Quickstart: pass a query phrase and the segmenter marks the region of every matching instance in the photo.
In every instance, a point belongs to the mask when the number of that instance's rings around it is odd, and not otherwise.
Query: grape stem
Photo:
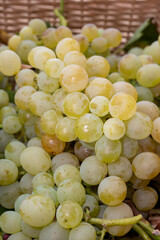
[[[150,224],[147,224],[141,221],[139,221],[138,224],[145,232],[146,230],[146,232],[152,239],[156,240],[160,240],[160,232],[157,228],[157,230],[153,228],[152,228]]]
[[[151,239],[147,234],[141,227],[136,224],[135,224],[131,227],[145,240],[151,240]]]
[[[60,3],[60,9],[54,9],[54,11],[55,15],[59,18],[60,22],[60,25],[65,26],[67,26],[67,21],[63,14],[64,14],[64,0],[61,0]]]
[[[2,128],[2,124],[0,124],[0,130]]]
[[[103,227],[102,232],[101,230],[101,235],[99,239],[100,240],[104,240],[105,234],[107,230],[105,230],[107,229]]]

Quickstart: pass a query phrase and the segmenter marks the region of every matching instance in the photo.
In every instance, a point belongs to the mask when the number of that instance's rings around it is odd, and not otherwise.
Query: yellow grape
[[[32,19],[29,23],[30,24],[28,24],[30,28],[31,26],[31,28],[36,35],[40,35],[45,31],[47,27],[45,22],[43,20],[36,18],[38,19],[34,18],[36,19]]]
[[[80,51],[80,46],[78,42],[74,39],[70,38],[65,38],[61,40],[57,45],[56,50],[56,54],[59,59],[63,60],[66,54],[71,51]]]
[[[72,33],[71,29],[66,26],[60,26],[56,28],[55,31],[55,38],[57,42],[57,43],[61,40],[65,38],[72,38]]]
[[[78,34],[74,36],[74,39],[79,43],[80,47],[80,51],[83,53],[86,51],[89,45],[89,43],[88,39],[85,35],[81,34]]]
[[[98,56],[94,56],[90,57],[87,61],[87,64],[86,69],[89,77],[95,76],[100,77],[104,77],[104,79],[108,75],[110,70],[110,66],[108,62],[104,57]]]
[[[29,99],[32,94],[36,92],[36,89],[31,86],[24,86],[20,88],[19,88],[16,93],[14,98],[15,102],[15,104],[16,104],[18,108],[25,110],[28,110],[29,108]]]
[[[87,37],[90,43],[93,39],[94,39],[98,37],[99,36],[98,31],[98,29],[95,24],[89,23],[91,24],[86,24],[82,27],[81,32],[81,33]]]
[[[64,62],[59,59],[55,58],[52,58],[48,60],[45,64],[45,71],[47,74],[49,76],[53,78],[59,78],[61,72],[64,68],[65,66]]]
[[[103,37],[99,37],[97,38],[96,38],[92,41],[91,46],[93,50],[97,53],[101,53],[105,52],[108,48],[109,46],[108,40],[107,40]]]
[[[121,33],[118,29],[114,28],[108,28],[103,32],[102,37],[103,37],[108,41],[109,47],[117,47],[121,42],[122,37]]]
[[[126,130],[124,122],[118,118],[111,118],[109,119],[104,123],[103,128],[104,135],[109,139],[113,140],[117,140],[123,137],[125,133]]]
[[[92,113],[100,117],[102,117],[108,114],[109,110],[109,99],[104,96],[97,96],[93,98],[92,99],[89,104],[89,108],[91,112]]]
[[[74,64],[79,65],[84,68],[86,68],[86,60],[87,62],[86,58],[81,52],[77,51],[70,51],[70,52],[66,54],[63,61],[66,66],[69,65]]]
[[[18,46],[19,45],[21,41],[21,37],[18,35],[14,35],[10,37],[8,41],[8,45],[11,50],[16,51]]]
[[[55,33],[56,29],[51,27],[52,28],[47,28],[43,33],[41,36],[42,42],[43,40],[43,45],[51,49],[54,49],[56,47],[57,43]]]
[[[114,95],[115,94],[119,92],[124,92],[131,95],[137,102],[138,95],[135,87],[129,83],[124,81],[119,81],[113,84]]]

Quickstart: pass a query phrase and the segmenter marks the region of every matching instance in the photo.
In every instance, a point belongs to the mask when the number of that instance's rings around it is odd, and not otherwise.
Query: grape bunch
[[[0,227],[3,233],[10,240],[102,240],[114,236],[118,239],[125,235],[130,236],[131,227],[145,239],[150,239],[143,229],[147,226],[139,220],[146,217],[149,211],[155,207],[158,201],[158,190],[154,189],[151,183],[160,174],[160,115],[158,101],[160,94],[160,39],[143,49],[139,48],[132,48],[127,54],[120,56],[114,53],[114,48],[120,45],[122,38],[121,33],[116,28],[99,29],[93,24],[85,24],[78,35],[73,35],[72,31],[66,26],[52,27],[47,28],[46,23],[39,19],[32,19],[29,24],[21,29],[18,35],[13,35],[8,42],[8,46],[0,46],[0,168],[0,202],[3,212],[0,217]],[[9,93],[12,89],[15,93],[13,102]],[[135,216],[134,208],[140,214]],[[152,234],[151,229],[148,234]]]

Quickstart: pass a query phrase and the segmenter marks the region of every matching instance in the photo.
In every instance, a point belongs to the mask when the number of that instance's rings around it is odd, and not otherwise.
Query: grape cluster
[[[80,34],[73,35],[71,30],[65,26],[47,28],[46,23],[39,19],[32,19],[29,24],[21,29],[18,35],[14,35],[10,38],[7,46],[0,46],[0,158],[0,205],[7,210],[0,215],[0,227],[3,232],[10,235],[8,240],[29,240],[33,239],[46,240],[90,240],[103,239],[105,233],[120,237],[128,233],[134,224],[139,221],[141,217],[134,217],[132,209],[125,201],[128,197],[142,214],[154,208],[158,200],[158,194],[154,188],[147,184],[160,173],[160,112],[155,100],[160,94],[160,39],[144,49],[138,48],[132,48],[127,54],[120,56],[113,54],[113,50],[121,43],[122,35],[116,28],[99,29],[93,24],[86,24],[81,30]],[[14,103],[9,103],[8,86],[11,79],[15,81],[14,91],[15,89]],[[97,235],[101,232],[101,236]]]

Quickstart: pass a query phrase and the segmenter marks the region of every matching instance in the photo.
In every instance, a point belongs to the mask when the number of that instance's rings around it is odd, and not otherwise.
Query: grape
[[[31,86],[24,86],[20,88],[16,91],[16,93],[14,99],[15,103],[17,106],[19,108],[23,110],[28,110],[29,108],[29,99],[32,94],[36,92],[36,89]]]
[[[21,67],[21,62],[20,58],[16,53],[11,50],[5,50],[1,52],[0,53],[0,70],[3,74],[7,76],[11,76],[16,75],[19,71]]]
[[[101,119],[97,116],[93,114],[89,113],[85,113],[87,114],[84,114],[76,120],[75,129],[75,133],[80,140],[88,142],[93,142],[97,140],[102,136],[103,132],[103,123]]]
[[[94,227],[90,224],[86,222],[81,222],[80,225],[72,229],[71,230],[69,234],[69,240],[96,240],[96,232]]]
[[[120,73],[122,76],[123,77],[127,79],[135,79],[136,77],[136,75],[138,71],[141,67],[141,62],[138,57],[139,56],[137,56],[133,54],[127,54],[123,56],[120,61],[119,64],[118,68]]]
[[[64,69],[65,65],[63,61],[59,59],[55,58],[52,58],[48,60],[45,64],[45,71],[47,74],[49,76],[53,78],[59,78],[61,71]]]
[[[56,169],[60,166],[64,164],[68,164],[72,165],[76,167],[79,165],[79,162],[77,158],[74,154],[68,152],[65,152],[58,154],[52,158],[52,166],[51,164],[52,172],[54,173]]]
[[[70,38],[65,38],[61,40],[60,40],[57,45],[56,50],[56,55],[57,55],[59,59],[63,60],[66,54],[71,51],[80,51],[80,46],[78,42],[74,39]]]
[[[14,206],[15,212],[19,213],[19,209],[21,204],[23,201],[24,200],[30,196],[30,194],[23,194],[19,196],[14,203]]]
[[[62,181],[58,187],[57,192],[57,198],[59,203],[62,203],[66,201],[71,201],[79,203],[81,205],[83,205],[85,201],[85,189],[81,183],[76,180],[78,179],[67,179],[63,181]]]
[[[148,137],[141,140],[138,140],[139,148],[142,152],[156,152],[156,144],[154,140],[150,137]]]
[[[126,82],[120,81],[113,84],[114,95],[115,94],[119,92],[124,92],[131,95],[137,102],[137,92],[134,86],[133,87],[130,83]]]
[[[4,51],[5,50],[9,50],[9,47],[6,45],[1,45],[0,48],[0,52]]]
[[[29,22],[28,26],[29,24],[29,27],[31,27],[33,31],[36,35],[40,35],[45,31],[47,27],[45,22],[43,20],[39,19],[33,19]]]
[[[133,201],[136,206],[137,209],[142,211],[146,211],[150,210],[154,208],[158,200],[158,196],[157,192],[152,188],[150,187],[146,187],[142,189],[140,189],[135,191],[133,195]]]
[[[153,87],[159,83],[160,83],[160,66],[156,64],[148,64],[143,66],[142,66],[137,73],[137,77],[136,78],[138,83],[143,86],[146,87]]]
[[[160,117],[156,117],[158,118],[154,119],[153,124],[153,128],[151,134],[152,138],[158,143],[160,143],[160,126],[159,128],[160,124],[159,126],[160,121]]]
[[[17,181],[9,185],[5,186],[0,186],[0,204],[4,207],[9,209],[13,209],[14,207],[14,203],[17,198],[22,194],[20,187],[20,183]]]
[[[139,56],[143,54],[143,49],[139,47],[132,47],[129,51],[128,53],[132,54],[136,54],[134,55]]]
[[[103,128],[104,135],[109,139],[113,140],[117,140],[123,137],[125,133],[126,130],[124,122],[118,118],[111,118],[109,119],[104,123]]]
[[[152,121],[157,118],[159,117],[160,113],[159,114],[159,109],[156,104],[152,103],[154,102],[146,101],[141,101],[137,103],[137,111],[147,114],[151,119]]]
[[[105,219],[120,219],[133,217],[133,213],[130,207],[125,203],[121,203],[120,205],[116,206],[108,206],[105,211],[103,217]],[[116,226],[110,227],[106,230],[110,233],[109,234],[116,236],[122,236],[129,232],[132,226],[133,225],[127,225],[125,226]]]
[[[92,155],[93,155],[93,150],[91,150],[88,148],[82,145],[80,141],[77,141],[74,146],[74,152],[76,156],[77,156],[80,161],[82,161],[86,158]]]
[[[21,204],[20,209],[20,214],[22,218],[23,221],[29,225],[35,227],[42,227],[49,224],[54,218],[55,214],[55,207],[54,203],[52,199],[46,196],[39,194],[34,194],[24,200]]]
[[[155,98],[159,96],[160,94],[160,84],[157,84],[157,85],[151,88],[150,89],[153,97],[155,97]],[[153,103],[153,100],[152,101]]]
[[[16,52],[19,56],[21,58],[22,62],[27,63],[28,63],[28,55],[31,50],[37,46],[37,45],[34,41],[30,40],[24,40],[20,42],[16,50]]]
[[[97,142],[90,142],[90,143],[80,140],[80,143],[85,147],[91,150],[94,150],[95,148],[95,143]]]
[[[28,173],[27,173],[21,177],[20,182],[20,188],[23,193],[27,194],[31,194],[32,192],[32,181],[34,176]]]
[[[6,117],[2,122],[2,127],[4,130],[6,132],[10,134],[12,134],[16,133],[20,131],[22,127],[21,123],[19,121],[18,117],[16,116],[11,115],[11,116]]]
[[[17,179],[18,175],[18,169],[15,163],[7,159],[1,159],[0,162],[0,185],[8,185],[12,183]]]
[[[107,98],[104,96],[97,96],[93,98],[92,99],[89,104],[89,108],[91,112],[92,113],[100,117],[102,117],[108,114],[109,110],[109,102],[108,98]]]
[[[22,71],[21,69],[15,77],[16,82],[19,87],[21,87],[26,85],[33,86],[34,88],[35,82],[36,74],[33,70],[29,69],[22,69]]]
[[[29,126],[25,125],[24,128],[24,130],[26,138],[30,139],[34,137],[36,137],[36,133],[35,130],[34,125]]]
[[[101,201],[105,204],[110,206],[114,206],[119,204],[125,199],[127,192],[127,188],[125,182],[119,177],[115,176],[111,176],[102,180],[98,187],[98,195]]]
[[[63,39],[66,38],[72,38],[72,33],[71,29],[66,26],[60,26],[56,28],[55,31],[55,38],[57,42],[58,42]]]
[[[74,36],[74,39],[79,43],[80,47],[80,51],[83,53],[86,51],[89,45],[89,43],[88,39],[85,35],[81,34],[78,34]]]
[[[148,87],[139,86],[135,86],[136,89],[138,94],[138,101],[146,101],[144,100],[149,101],[153,102],[153,94],[151,90],[152,89],[146,88]]]
[[[109,47],[109,43],[108,40],[103,37],[99,37],[97,38],[96,38],[92,41],[91,46],[93,50],[97,53],[101,53],[105,52],[108,48]]]
[[[21,219],[21,223],[22,233],[29,237],[34,238],[32,237],[38,238],[40,234],[41,228],[36,228],[31,226],[27,224],[22,220]]]
[[[14,107],[7,105],[9,106],[5,106],[0,109],[0,122],[3,121],[4,118],[12,115],[16,116],[17,115],[16,111]]]
[[[111,54],[106,57],[106,58],[108,61],[110,65],[110,73],[117,72],[118,72],[118,65],[121,58],[120,56],[113,54]]]
[[[8,45],[11,50],[16,51],[18,46],[21,41],[21,37],[18,35],[13,35],[9,38],[8,43]]]
[[[70,92],[77,92],[81,91],[85,89],[88,83],[88,75],[85,69],[78,65],[74,64],[66,66],[61,72],[60,75],[60,83],[62,87],[63,87],[65,91]]]
[[[58,222],[54,221],[54,222],[50,224],[42,229],[39,236],[39,240],[45,240],[43,239],[52,240],[68,240],[69,238],[69,230],[64,228],[60,225],[59,224]]]
[[[9,104],[9,98],[8,94],[5,90],[1,89],[0,90],[0,108],[1,108]]]
[[[17,167],[21,166],[20,159],[20,155],[22,152],[26,147],[24,144],[18,141],[13,141],[9,143],[8,143],[5,149],[5,158],[10,160],[14,162],[17,166]]]
[[[97,218],[101,218],[102,220],[105,209],[106,211],[107,206],[105,205],[98,205],[100,206],[100,210],[98,216],[97,214]]]
[[[1,130],[0,131],[0,152],[4,152],[6,146],[13,138],[14,140],[14,135],[6,133],[3,129]]]
[[[41,143],[41,139],[38,137],[34,137],[30,139],[27,144],[27,147],[35,146],[40,147],[42,147]]]
[[[53,187],[54,187],[54,179],[52,175],[48,173],[44,172],[40,172],[42,173],[39,173],[35,176],[34,176],[32,180],[32,184],[33,188],[34,188],[40,185],[47,185]]]
[[[18,116],[20,123],[26,126],[30,126],[34,124],[36,122],[37,118],[35,115],[28,110],[26,110],[18,109]]]
[[[66,94],[68,95],[64,98],[62,106],[64,114],[71,118],[76,119],[84,114],[89,112],[89,101],[88,97],[84,94],[80,92],[72,92],[68,94]]]
[[[139,57],[140,60],[142,65],[144,65],[154,63],[154,61],[151,55],[141,54]]]
[[[8,240],[31,240],[31,238],[30,238],[22,233],[23,232],[19,232],[14,234],[13,234],[9,236]]]
[[[132,183],[132,188],[137,189],[143,189],[144,188],[149,184],[150,180],[143,180],[138,178],[133,174],[129,181]]]
[[[45,172],[46,171],[50,168],[51,164],[51,160],[49,154],[48,156],[47,152],[42,149],[43,148],[32,146],[34,147],[29,147],[23,150],[22,154],[21,152],[20,161],[21,163],[23,168],[29,173],[33,175],[35,175],[41,172]]]
[[[64,148],[65,149],[66,144],[67,143],[63,142],[56,137],[56,135],[49,135],[45,134],[47,135],[42,136],[41,142],[43,149],[47,152],[53,154],[51,155],[56,155],[62,152],[63,152]]]
[[[121,73],[116,72],[112,72],[114,73],[111,73],[108,77],[109,80],[113,83],[119,82],[120,81],[121,82],[126,80],[119,74]],[[123,90],[125,90],[124,88]]]
[[[56,207],[58,207],[59,203],[57,199],[57,194],[56,190],[52,187],[48,185],[38,185],[40,186],[36,186],[33,190],[32,194],[39,194],[44,195],[52,199]]]
[[[108,62],[104,57],[98,56],[94,56],[90,57],[87,61],[87,64],[86,69],[89,77],[95,76],[99,77],[103,77],[103,78],[107,77],[107,74],[108,76],[110,70],[110,66]]]
[[[95,55],[96,55],[95,51],[89,46],[87,50],[84,52],[86,53],[84,53],[86,58],[89,58]]]
[[[34,34],[32,28],[28,26],[26,26],[22,27],[22,28],[19,33],[19,34],[21,38],[21,40],[27,40],[28,39],[33,40],[33,38]]]
[[[81,33],[87,37],[90,43],[91,42],[92,42],[93,39],[97,38],[99,34],[98,35],[98,30],[95,24],[89,23],[90,24],[86,24],[82,27],[81,32]]]
[[[86,59],[84,55],[80,52],[78,51],[72,51],[68,52],[65,56],[63,60],[65,65],[68,66],[66,65],[70,65],[75,64],[80,66],[84,68],[86,68]]]
[[[70,201],[66,201],[62,203],[61,203],[57,210],[57,215],[56,215],[58,223],[63,227],[69,229],[69,228],[73,228],[79,225],[82,219],[83,215],[83,211],[81,207],[78,203]]]
[[[118,159],[120,155],[122,150],[122,146],[120,140],[114,140],[114,141],[109,139],[104,136],[102,136],[96,143],[95,148],[96,156],[98,159],[99,160],[106,163],[110,163],[114,162]]]
[[[108,28],[103,32],[102,36],[108,41],[109,47],[117,47],[121,42],[122,36],[119,30],[115,28]]]
[[[55,31],[56,33],[56,29],[52,27],[48,28],[43,32],[43,34],[41,36],[42,42],[43,40],[43,45],[51,49],[54,49],[56,47],[57,43],[56,36]]]
[[[130,162],[127,158],[120,156],[120,157],[116,162],[108,164],[108,172],[109,176],[117,176],[123,179],[123,181],[128,182],[130,179],[132,175],[132,166]]]
[[[154,153],[150,152],[145,152],[138,154],[133,160],[132,164],[132,168],[134,173],[137,178],[146,180],[147,179],[152,179],[158,175],[160,171],[160,159],[158,155]]]
[[[98,96],[105,96],[105,97],[110,99],[112,97],[113,93],[113,87],[112,83],[108,80],[104,78],[96,77],[98,78],[96,78],[89,82],[89,83],[85,90],[85,93],[90,100],[95,97]]]
[[[47,75],[44,71],[42,71],[38,74],[37,79],[37,84],[40,90],[50,93],[52,93],[59,88],[59,79],[57,78],[52,78]]]
[[[35,92],[30,96],[28,104],[29,108],[30,111],[37,116],[42,116],[45,111],[52,109],[51,99],[51,95],[47,93],[40,91],[36,91],[38,92]]]
[[[51,99],[52,105],[54,109],[61,112],[63,111],[62,106],[63,100],[68,93],[62,88],[57,89],[55,92],[54,92],[52,97]]]
[[[21,217],[17,212],[11,211],[7,211],[3,213],[2,213],[0,217],[0,226],[2,230],[3,231],[7,233],[12,234],[19,232],[21,229],[20,223],[21,219]]]
[[[97,156],[91,156],[87,158],[82,162],[82,163],[80,167],[80,175],[83,181],[88,184],[91,185],[97,185],[104,179],[107,174],[107,165],[104,163],[100,161],[95,157]]]
[[[88,207],[90,212],[90,216],[93,217],[97,217],[98,213],[99,213],[100,207],[97,200],[96,199],[96,198],[91,195],[86,194],[85,197],[85,203],[83,205],[83,209],[85,209],[85,207]]]
[[[143,139],[149,136],[151,133],[153,125],[152,121],[149,116],[144,113],[140,112],[136,112],[129,120],[125,121],[126,129],[126,135],[131,138],[136,139]]]
[[[160,56],[159,58],[160,50],[160,46],[158,42],[159,41],[155,41],[149,46],[147,47],[149,48],[145,48],[143,52],[145,53],[143,54],[147,54],[150,55],[157,64],[160,64]]]

